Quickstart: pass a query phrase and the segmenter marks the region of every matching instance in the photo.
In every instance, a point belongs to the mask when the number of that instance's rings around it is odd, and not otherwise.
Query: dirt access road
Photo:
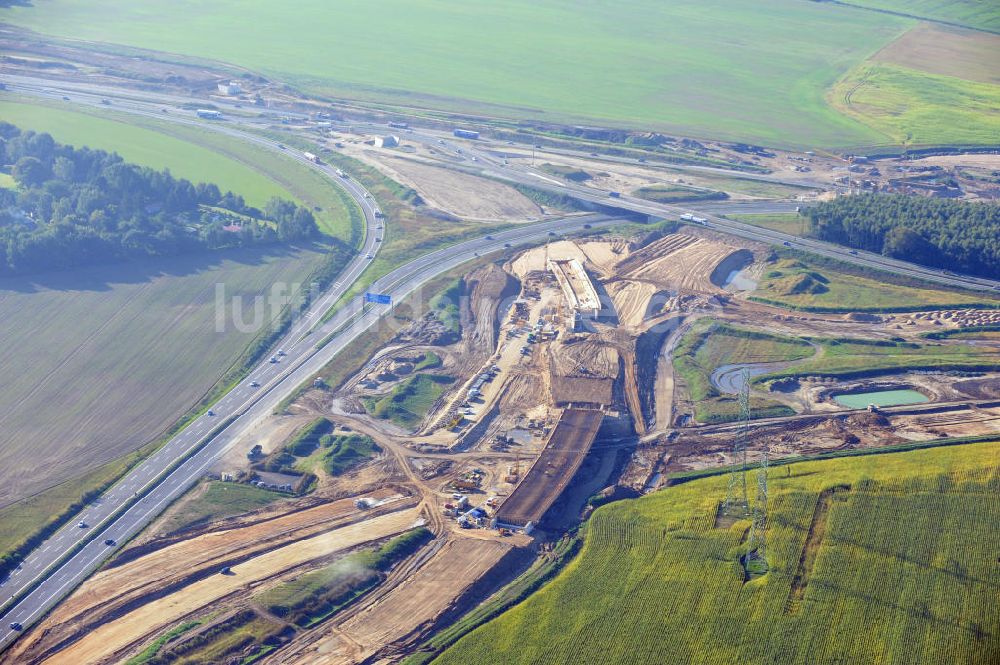
[[[339,528],[271,551],[232,567],[232,573],[227,575],[213,575],[140,607],[116,620],[97,626],[76,642],[48,658],[21,662],[66,663],[92,663],[120,652],[150,635],[231,594],[253,588],[261,582],[303,563],[342,552],[361,544],[399,534],[411,528],[418,522],[418,509],[409,508]]]
[[[33,662],[57,646],[89,633],[109,617],[117,617],[137,606],[141,607],[152,599],[176,589],[182,591],[205,579],[217,582],[223,578],[216,573],[224,566],[234,566],[269,552],[285,552],[277,558],[314,558],[325,555],[323,537],[350,523],[365,524],[371,518],[414,506],[415,500],[388,489],[368,495],[382,504],[367,511],[356,509],[353,499],[340,500],[234,528],[209,532],[155,550],[121,565],[108,568],[92,577],[14,647],[0,662]]]

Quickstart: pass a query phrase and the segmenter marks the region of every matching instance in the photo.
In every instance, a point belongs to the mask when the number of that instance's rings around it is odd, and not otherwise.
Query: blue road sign
[[[379,304],[391,304],[391,296],[387,294],[381,294],[366,292],[364,298],[365,302],[369,302]]]

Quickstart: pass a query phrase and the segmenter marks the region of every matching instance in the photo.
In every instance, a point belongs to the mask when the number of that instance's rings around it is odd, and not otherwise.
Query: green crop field
[[[519,605],[465,636],[434,662],[442,665],[543,663],[642,664],[682,663],[727,665],[737,662],[786,663],[881,663],[885,665],[929,663],[990,664],[1000,652],[1000,615],[996,610],[1000,579],[996,545],[1000,536],[1000,442],[791,464],[771,469],[767,558],[770,571],[746,583],[740,563],[748,521],[717,529],[714,517],[726,493],[727,477],[715,476],[671,487],[637,500],[623,501],[597,509],[585,527],[583,549],[558,577]]]
[[[947,143],[964,144],[994,144],[1000,134],[1000,85],[976,82],[887,64],[866,64],[848,73],[831,91],[830,100],[833,105],[883,134],[889,143],[900,145],[922,145]]]
[[[0,506],[92,470],[148,442],[201,399],[261,332],[268,331],[266,299],[273,284],[305,281],[321,261],[318,251],[273,248],[155,260],[0,281],[0,364],[4,369],[4,390],[0,391],[0,451],[5,461],[0,472]],[[237,330],[228,304],[237,296],[244,303],[243,321],[253,323],[255,296],[265,296],[261,329],[245,333]],[[224,284],[227,307],[222,332],[217,332],[216,288]]]
[[[123,0],[54,0],[0,9],[0,20],[58,37],[113,44],[213,59],[247,67],[313,93],[518,117],[530,116],[634,126],[700,136],[751,140],[778,145],[856,145],[882,141],[879,134],[828,106],[823,94],[850,69],[915,24],[914,20],[829,4],[787,0],[756,4],[737,0],[708,0],[696,3],[631,2],[628,7],[589,0],[575,3],[514,0],[502,4],[445,0],[432,3],[304,0],[291,9],[281,3],[231,0],[190,6],[159,0],[136,3]]]
[[[214,182],[223,191],[229,190],[242,194],[251,205],[261,206],[272,196],[292,197],[286,190],[262,173],[194,142],[188,142],[154,130],[139,126],[125,119],[115,119],[107,114],[101,116],[38,104],[0,102],[0,119],[25,129],[50,133],[56,141],[80,147],[85,146],[119,153],[126,161],[158,169],[168,168],[176,176],[186,178],[194,182]]]
[[[173,175],[197,182],[210,182],[241,195],[251,205],[262,206],[273,196],[293,199],[314,209],[319,227],[325,232],[348,241],[360,234],[360,221],[352,220],[351,210],[355,205],[344,191],[313,170],[291,159],[246,142],[242,142],[206,129],[169,123],[124,113],[104,112],[98,115],[59,103],[47,104],[4,101],[0,103],[0,119],[26,129],[50,133],[57,142],[117,152],[127,161],[158,169],[169,169]]]
[[[941,21],[994,32],[1000,32],[1000,6],[988,0],[842,0],[847,4],[859,7],[898,12],[934,21]]]
[[[751,298],[758,301],[785,307],[810,311],[846,312],[859,311],[900,311],[977,306],[1000,307],[1000,301],[987,294],[976,294],[933,288],[929,285],[923,287],[898,285],[871,277],[849,274],[818,266],[807,260],[783,258],[769,263]]]
[[[792,338],[738,327],[708,319],[702,319],[695,323],[674,349],[673,362],[675,370],[684,380],[690,399],[695,405],[695,418],[700,422],[720,422],[737,419],[739,412],[738,402],[734,395],[723,396],[712,384],[710,378],[713,371],[722,365],[743,363],[789,362],[807,358],[816,352],[808,342]],[[790,408],[778,402],[751,395],[752,417],[768,417],[793,414]]]

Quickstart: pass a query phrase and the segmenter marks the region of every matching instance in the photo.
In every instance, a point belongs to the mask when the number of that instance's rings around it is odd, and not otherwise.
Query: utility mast
[[[768,499],[768,481],[769,447],[765,439],[763,447],[761,461],[756,474],[757,484],[757,497],[752,513],[752,522],[748,540],[748,546],[745,564],[746,569],[750,574],[761,575],[768,571],[768,563],[766,557],[766,542]]]
[[[739,396],[740,414],[739,425],[732,449],[734,460],[734,464],[730,473],[726,500],[722,508],[723,515],[739,518],[750,516],[750,510],[746,477],[747,471],[747,442],[749,431],[750,410],[749,405],[749,372],[745,367],[741,374],[741,388]]]

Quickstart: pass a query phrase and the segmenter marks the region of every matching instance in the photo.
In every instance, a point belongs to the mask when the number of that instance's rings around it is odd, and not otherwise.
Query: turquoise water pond
[[[843,406],[854,409],[864,409],[870,404],[883,407],[923,403],[928,402],[929,398],[916,390],[908,389],[898,389],[896,390],[888,390],[858,393],[835,395],[833,399]]]

